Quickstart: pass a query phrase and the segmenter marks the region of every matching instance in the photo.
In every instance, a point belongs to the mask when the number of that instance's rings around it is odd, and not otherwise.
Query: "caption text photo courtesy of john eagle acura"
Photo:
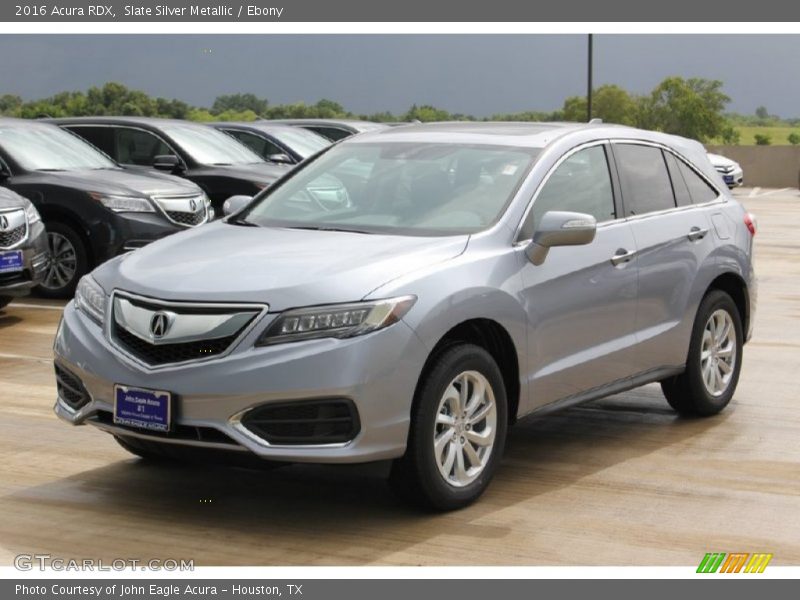
[[[752,255],[755,221],[731,195],[699,143],[670,135],[602,124],[440,123],[387,128],[353,136],[318,153],[251,200],[241,197],[227,204],[225,218],[172,235],[106,262],[82,278],[62,317],[54,345],[58,395],[54,411],[69,424],[90,424],[112,434],[126,450],[150,460],[240,456],[278,462],[351,463],[392,460],[389,484],[402,498],[440,510],[457,509],[475,500],[486,489],[502,457],[507,432],[514,420],[659,381],[669,406],[681,414],[705,416],[720,412],[734,395],[753,321],[756,294]],[[338,189],[320,203],[319,188]]]

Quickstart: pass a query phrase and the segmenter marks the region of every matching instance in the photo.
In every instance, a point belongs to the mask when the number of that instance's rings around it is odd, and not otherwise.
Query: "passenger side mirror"
[[[547,211],[541,218],[534,232],[532,241],[525,250],[526,255],[533,265],[542,265],[551,247],[589,244],[594,239],[596,232],[596,220],[592,215],[580,213],[561,211]]]
[[[278,153],[276,154],[272,154],[267,157],[267,161],[280,164],[293,164],[291,157],[284,153]]]
[[[174,155],[159,155],[154,157],[153,166],[156,169],[164,171],[173,172],[180,170],[181,164],[180,159]]]
[[[241,195],[235,195],[228,198],[224,203],[222,208],[224,216],[229,216],[240,211],[253,200],[253,196]]]

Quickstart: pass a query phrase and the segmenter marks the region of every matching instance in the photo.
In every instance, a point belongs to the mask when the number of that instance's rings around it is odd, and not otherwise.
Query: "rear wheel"
[[[48,270],[43,281],[37,289],[40,295],[49,298],[69,298],[73,296],[78,281],[89,269],[87,252],[85,244],[79,234],[69,226],[58,222],[47,222],[46,227],[48,240],[50,259]]]
[[[421,380],[412,411],[409,438],[405,455],[393,463],[389,483],[398,495],[416,504],[440,510],[452,510],[468,505],[480,496],[488,485],[497,467],[504,447],[507,427],[507,401],[501,373],[493,358],[482,348],[469,344],[459,344],[443,352]]]
[[[741,368],[743,337],[741,319],[736,305],[727,293],[713,289],[701,302],[694,324],[685,373],[661,382],[662,390],[670,405],[680,414],[707,416],[716,414],[726,407],[735,392]]]

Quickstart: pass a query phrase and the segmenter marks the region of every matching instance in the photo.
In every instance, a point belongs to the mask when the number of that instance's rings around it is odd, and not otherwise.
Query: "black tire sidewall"
[[[692,408],[698,415],[710,415],[718,413],[727,406],[734,394],[737,386],[743,360],[743,328],[738,310],[732,298],[725,292],[716,290],[709,293],[701,302],[693,329],[688,358],[686,372],[688,391],[692,399]],[[703,381],[700,359],[703,333],[706,324],[711,314],[720,309],[726,310],[733,321],[736,338],[736,358],[732,378],[725,392],[717,397],[711,395],[707,390]]]
[[[491,355],[481,347],[469,344],[458,344],[442,353],[424,377],[419,388],[412,417],[411,430],[407,452],[413,454],[419,485],[429,503],[436,509],[451,509],[465,506],[479,497],[488,485],[502,456],[506,438],[508,418],[506,393],[501,372]],[[478,371],[488,379],[494,395],[497,415],[496,435],[492,452],[487,463],[479,477],[469,485],[459,488],[446,483],[439,472],[432,443],[435,423],[440,401],[447,387],[458,374],[470,370]]]
[[[58,222],[46,222],[45,227],[47,233],[57,233],[67,238],[75,250],[76,260],[76,272],[72,281],[65,287],[58,289],[49,289],[40,284],[36,289],[38,295],[47,298],[67,299],[73,296],[78,282],[82,276],[88,272],[89,268],[87,249],[81,236],[71,226]]]

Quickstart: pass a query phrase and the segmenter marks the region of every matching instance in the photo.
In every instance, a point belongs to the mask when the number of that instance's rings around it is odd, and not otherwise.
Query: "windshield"
[[[290,148],[304,159],[322,150],[330,145],[331,141],[309,130],[298,128],[288,128],[273,131],[272,135],[282,143]]]
[[[539,151],[535,149],[479,145],[471,146],[443,143],[383,143],[344,143],[334,147],[279,186],[258,197],[239,220],[265,226],[344,230],[369,233],[380,232],[410,235],[441,235],[476,232],[487,228],[497,220],[517,189]]]
[[[195,161],[199,164],[210,165],[236,165],[260,163],[264,162],[260,157],[228,135],[210,127],[172,124],[162,126],[163,131]]]
[[[20,167],[28,171],[68,171],[72,170],[117,168],[116,164],[103,154],[74,135],[54,126],[38,124],[0,126],[0,145]]]

